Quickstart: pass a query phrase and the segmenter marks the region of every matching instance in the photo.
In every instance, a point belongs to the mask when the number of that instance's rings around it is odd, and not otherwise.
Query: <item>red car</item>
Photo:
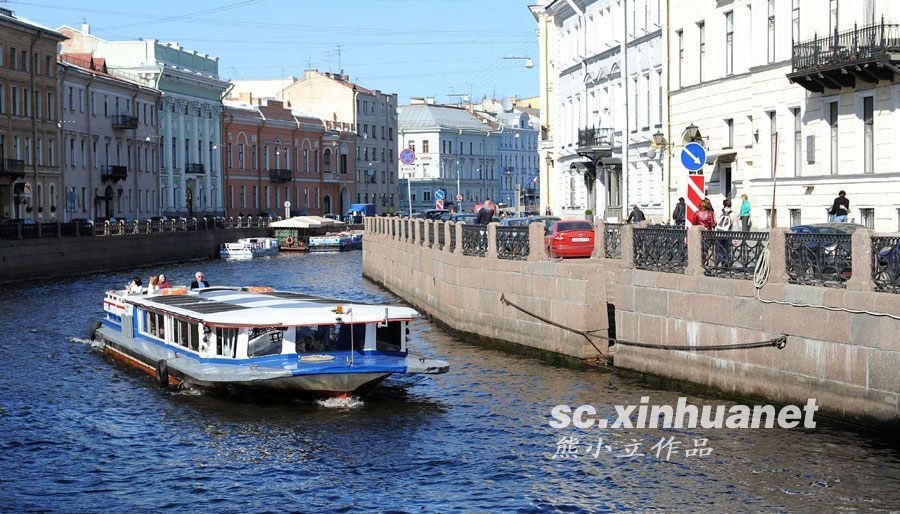
[[[545,236],[545,241],[548,253],[552,257],[591,257],[594,249],[595,234],[593,224],[587,221],[561,220],[552,224]]]

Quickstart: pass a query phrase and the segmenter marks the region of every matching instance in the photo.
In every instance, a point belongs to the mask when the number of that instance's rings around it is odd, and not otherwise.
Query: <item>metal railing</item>
[[[115,129],[136,129],[138,126],[138,119],[136,116],[124,115],[111,115],[112,123],[112,127]]]
[[[435,223],[426,223],[427,238],[428,242],[428,246],[431,247],[434,245],[435,236],[434,232],[435,228]]]
[[[755,268],[768,239],[768,232],[718,231],[703,231],[701,235],[702,264],[705,275],[727,278],[753,279]]]
[[[610,147],[614,145],[614,129],[609,127],[593,127],[578,130],[578,148],[603,147]]]
[[[202,163],[189,163],[185,165],[185,173],[198,174],[205,174],[205,165]]]
[[[673,273],[684,273],[687,263],[687,230],[682,227],[652,227],[648,228],[634,228],[633,234],[634,268]]]
[[[828,66],[853,63],[882,56],[888,53],[900,51],[900,24],[885,24],[883,18],[880,23],[860,27],[855,25],[853,29],[820,38],[817,36],[810,40],[794,44],[792,55],[792,67],[794,72]]]
[[[621,228],[623,224],[619,223],[606,223],[605,226],[604,250],[606,258],[621,258]]]
[[[483,225],[474,225],[464,224],[462,228],[462,247],[464,255],[473,256],[485,256],[487,251],[488,242],[487,233],[487,227]]]
[[[457,223],[451,226],[449,242],[449,248],[448,248],[450,252],[454,252],[456,248],[457,242],[457,233],[456,229]]]
[[[525,226],[500,226],[496,227],[496,239],[498,256],[500,259],[521,260],[526,260],[530,252],[529,228],[526,224]]]
[[[876,291],[895,293],[900,294],[900,236],[876,236],[871,238],[872,250],[872,277]]]
[[[286,182],[292,180],[292,170],[288,169],[269,169],[269,175],[270,181],[275,182]]]
[[[437,232],[437,237],[438,245],[440,249],[444,249],[446,242],[446,226],[444,222],[440,222],[435,225]]]
[[[117,181],[127,179],[128,172],[127,166],[121,165],[100,165],[100,175],[102,181],[110,181],[108,180]]]
[[[787,233],[785,251],[787,275],[789,283],[835,287],[845,287],[852,274],[852,253],[851,234],[823,234]]]
[[[417,240],[420,245],[424,246],[425,234],[425,220],[418,220],[416,223],[417,226],[416,231]]]
[[[0,239],[7,240],[27,239],[65,237],[96,237],[166,233],[170,232],[207,230],[214,228],[227,229],[268,227],[270,219],[265,217],[240,217],[236,218],[216,218],[212,221],[202,218],[155,220],[125,220],[97,222],[39,223],[35,224],[11,223],[0,225]]]

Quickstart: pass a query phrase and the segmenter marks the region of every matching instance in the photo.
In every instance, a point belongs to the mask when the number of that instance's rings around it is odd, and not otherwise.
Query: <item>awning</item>
[[[736,151],[732,150],[724,150],[719,152],[711,152],[707,154],[706,164],[712,165],[718,162],[725,163],[734,162],[736,158]]]
[[[337,228],[347,225],[343,222],[339,221],[317,216],[298,216],[287,219],[270,223],[269,227],[278,228],[288,228],[305,229],[312,228],[333,227]]]

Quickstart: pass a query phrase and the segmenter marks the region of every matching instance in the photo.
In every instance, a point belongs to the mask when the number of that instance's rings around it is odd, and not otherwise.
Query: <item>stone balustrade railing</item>
[[[93,222],[47,223],[25,224],[21,223],[0,225],[0,239],[9,240],[73,237],[98,237],[206,230],[268,227],[270,219],[266,217],[251,217],[215,217],[150,220],[126,220]]]
[[[826,234],[794,234],[781,227],[767,232],[707,231],[700,228],[650,226],[645,223],[635,225],[607,224],[601,221],[595,226],[595,250],[589,262],[604,258],[620,267],[736,279],[752,280],[764,250],[768,250],[768,279],[770,283],[787,283],[839,287],[855,290],[900,293],[900,235],[878,235],[866,229],[859,229],[852,235]],[[484,226],[447,222],[380,217],[366,219],[366,232],[397,241],[407,242],[445,252],[473,257],[539,261],[548,259],[542,224],[536,223],[523,227],[501,227],[495,223]]]

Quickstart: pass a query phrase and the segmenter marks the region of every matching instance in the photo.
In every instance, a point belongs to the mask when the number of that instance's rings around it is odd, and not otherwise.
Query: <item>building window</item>
[[[768,62],[771,63],[775,62],[775,43],[776,39],[775,28],[775,0],[768,0],[768,11],[767,34],[767,48]]]
[[[12,115],[17,116],[19,115],[18,89],[16,86],[15,86],[11,86],[10,90],[11,92],[11,109]]]
[[[860,208],[860,223],[866,227],[867,229],[874,230],[874,208]]]
[[[864,134],[864,173],[874,173],[874,96],[868,96],[863,98],[863,112]]]
[[[772,220],[774,216],[777,225],[777,209],[773,212],[772,208],[765,208],[765,215],[766,223],[765,228],[772,228]]]
[[[734,144],[734,119],[725,119],[725,129],[724,148],[732,148]]]
[[[705,45],[705,22],[700,22],[697,24],[699,33],[699,57],[698,61],[699,73],[699,82],[702,82],[704,78]]]
[[[324,158],[323,156],[324,164],[324,172],[329,173],[331,172],[332,159],[331,158],[332,154],[330,149],[326,148],[324,151]]]
[[[422,153],[425,154],[429,153],[429,141],[427,140],[423,140],[422,143]]]
[[[838,101],[829,102],[829,115],[830,137],[830,174],[838,174]]]
[[[725,48],[725,72],[727,76],[733,74],[733,67],[734,47],[733,49],[734,37],[733,11],[725,12],[725,29],[726,33]]]
[[[800,107],[792,109],[794,125],[793,130],[794,134],[793,141],[793,151],[794,155],[793,172],[794,176],[801,176],[802,144],[802,121]]]
[[[802,224],[801,217],[801,209],[791,208],[793,209],[789,209],[790,219],[790,227],[794,227]]]
[[[415,141],[413,140],[409,140],[408,143],[407,148],[408,148],[414,152],[415,152]]]
[[[239,169],[244,169],[245,167],[244,150],[244,144],[239,144],[238,147],[238,163]]]
[[[47,111],[47,119],[52,122],[55,118],[55,97],[53,92],[47,92],[47,100],[48,104]]]

